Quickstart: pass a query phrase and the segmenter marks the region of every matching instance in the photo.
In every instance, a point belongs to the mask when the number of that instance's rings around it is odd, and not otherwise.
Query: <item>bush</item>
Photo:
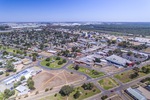
[[[105,95],[100,98],[103,100],[104,100],[108,98],[108,97],[109,96]]]
[[[92,83],[86,83],[88,84],[84,83],[82,86],[83,89],[86,90],[92,90],[94,86]]]
[[[21,83],[19,80],[18,82],[14,83],[14,88],[18,87]]]
[[[94,89],[93,92],[96,92],[96,89]]]
[[[51,91],[53,88],[50,88]]]
[[[26,79],[25,76],[22,76],[20,80],[21,81],[25,80]]]
[[[75,70],[79,70],[79,66],[77,64],[74,68]]]
[[[16,72],[18,70],[14,69],[13,68],[13,72]]]
[[[35,95],[39,94],[39,91],[36,91]]]
[[[29,78],[27,81],[27,87],[28,85],[29,89],[34,90],[35,89],[34,85],[34,81],[31,79],[33,78]]]
[[[46,61],[50,61],[50,58],[46,58]]]
[[[55,98],[57,96],[57,92],[54,96]]]
[[[68,86],[70,85],[67,85],[63,86],[59,92],[62,96],[67,96],[71,93],[73,92],[73,87]]]
[[[56,60],[60,60],[60,57],[56,57]]]
[[[58,65],[62,65],[63,64],[60,60],[58,63]]]
[[[48,87],[47,89],[46,87],[45,92],[49,91]]]
[[[79,91],[75,91],[77,92],[72,96],[76,99],[79,98],[80,94],[81,95]]]
[[[0,74],[1,75],[5,72],[1,71]]]
[[[62,59],[64,60],[61,62],[66,63],[67,62],[66,59]]]
[[[5,76],[9,76],[9,74],[10,73],[6,72]]]
[[[5,89],[4,92],[4,98],[8,98],[15,94],[15,91],[14,90],[12,91],[8,89]]]
[[[50,63],[46,63],[46,66],[50,66]]]

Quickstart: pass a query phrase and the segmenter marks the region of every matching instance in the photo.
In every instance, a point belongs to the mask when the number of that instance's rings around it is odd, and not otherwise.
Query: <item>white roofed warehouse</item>
[[[123,58],[116,55],[112,55],[106,58],[107,61],[120,66],[133,66],[134,64],[134,63],[128,60]]]

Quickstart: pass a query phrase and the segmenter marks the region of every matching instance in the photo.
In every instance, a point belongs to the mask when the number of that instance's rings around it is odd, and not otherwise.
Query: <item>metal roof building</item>
[[[140,92],[135,89],[132,89],[130,86],[126,91],[130,96],[136,100],[147,100],[145,96],[143,96]]]
[[[123,58],[116,55],[112,55],[108,57],[105,59],[109,62],[113,63],[117,65],[126,66],[128,64],[132,64],[132,62],[128,60]]]

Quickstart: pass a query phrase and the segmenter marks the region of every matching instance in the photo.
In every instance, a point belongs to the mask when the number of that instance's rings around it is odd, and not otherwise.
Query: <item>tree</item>
[[[131,73],[129,77],[132,79],[133,79],[139,76],[138,72],[134,72],[132,75]]]
[[[6,67],[6,71],[9,72],[15,71],[14,70],[14,66],[11,62],[7,62],[6,66],[4,67]]]
[[[94,86],[92,83],[84,83],[82,86],[83,89],[86,90],[92,90]]]
[[[99,64],[101,62],[99,58],[95,58],[94,62],[98,62]]]
[[[59,60],[58,65],[62,65],[62,61],[60,61]]]
[[[46,63],[46,66],[50,66],[50,63]]]
[[[1,75],[5,72],[2,71],[0,71],[0,75]]]
[[[35,89],[34,85],[34,81],[31,79],[33,78],[29,78],[27,81],[27,87],[28,85],[29,89],[34,90]]]
[[[16,93],[15,92],[14,90],[12,91],[8,89],[5,89],[4,92],[4,98],[8,98]]]
[[[142,67],[142,72],[147,74],[148,73],[150,72],[150,69],[145,67]]]
[[[0,65],[2,65],[2,62],[0,62]]]
[[[72,96],[76,99],[79,98],[80,94],[81,95],[79,91],[75,91],[77,92]]]
[[[4,50],[3,55],[8,55],[8,53],[9,52],[5,51]]]
[[[77,64],[74,68],[75,70],[79,70],[79,66]]]
[[[46,57],[46,61],[50,61],[50,60],[49,56],[47,59]]]
[[[48,87],[47,89],[46,87],[45,92],[49,91]]]
[[[15,88],[21,84],[21,82],[19,81],[15,83],[14,84],[14,88]]]
[[[108,97],[109,96],[105,95],[100,98],[103,100],[104,100],[108,98]]]
[[[36,56],[33,56],[32,61],[36,61]]]
[[[25,76],[22,76],[20,80],[21,81],[25,80],[26,79]]]
[[[139,72],[140,69],[138,67],[134,67],[133,69],[135,72]]]
[[[60,60],[60,57],[56,57],[56,60]]]
[[[66,63],[67,62],[65,58],[64,60],[63,58],[62,63]]]
[[[63,86],[59,92],[62,96],[69,96],[69,94],[73,92],[73,87],[69,86],[70,85],[67,85]]]
[[[126,54],[129,56],[131,56],[133,53],[131,51]]]

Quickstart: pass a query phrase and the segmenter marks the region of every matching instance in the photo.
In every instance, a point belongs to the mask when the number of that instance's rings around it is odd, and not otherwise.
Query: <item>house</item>
[[[130,61],[121,57],[120,57],[116,55],[112,55],[106,58],[107,61],[120,66],[133,66],[134,64]]]

